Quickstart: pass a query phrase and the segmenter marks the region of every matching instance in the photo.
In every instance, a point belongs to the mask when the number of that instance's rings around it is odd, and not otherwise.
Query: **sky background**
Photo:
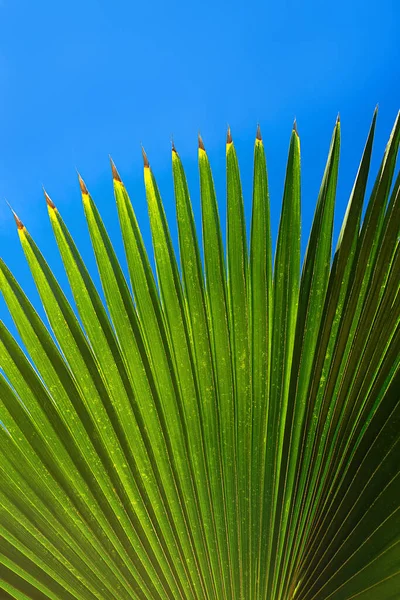
[[[200,130],[213,168],[222,220],[225,214],[225,137],[228,122],[238,151],[247,216],[250,210],[253,148],[256,125],[260,123],[267,154],[274,238],[278,224],[288,146],[293,120],[296,116],[302,147],[302,211],[304,251],[335,120],[339,110],[342,124],[342,144],[335,231],[336,235],[351,190],[375,105],[380,105],[372,170],[375,174],[400,104],[400,0],[339,0],[332,2],[301,0],[180,1],[76,0],[60,1],[0,0],[0,253],[38,309],[40,306],[20,246],[12,217],[4,199],[12,204],[64,286],[65,278],[50,227],[42,191],[43,184],[63,216],[96,281],[95,266],[81,206],[76,169],[81,173],[108,227],[119,256],[123,256],[113,195],[108,155],[112,155],[131,196],[147,245],[151,244],[144,193],[140,144],[144,145],[161,190],[168,217],[174,220],[170,144],[172,135],[187,172],[196,217],[199,213],[197,158],[197,134]],[[13,329],[4,302],[0,301],[0,317]]]

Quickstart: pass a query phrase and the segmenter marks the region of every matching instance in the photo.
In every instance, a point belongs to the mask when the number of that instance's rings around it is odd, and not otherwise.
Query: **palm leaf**
[[[300,139],[295,125],[291,135],[280,223],[274,262],[271,245],[268,182],[264,147],[258,127],[254,151],[253,205],[248,245],[238,159],[229,129],[226,148],[227,190],[227,241],[225,253],[211,168],[203,142],[199,137],[203,262],[184,169],[176,148],[171,149],[180,256],[178,264],[155,176],[144,152],[144,177],[156,268],[153,273],[131,201],[115,166],[111,163],[116,202],[129,273],[128,282],[97,208],[83,181],[79,178],[85,214],[105,300],[101,297],[55,204],[45,192],[50,220],[77,309],[73,308],[22,221],[15,215],[20,240],[51,328],[43,322],[6,265],[0,261],[0,288],[26,350],[22,350],[0,321],[0,588],[4,598],[28,599],[281,600],[396,600],[400,582],[400,175],[394,176],[400,137],[400,116],[396,121],[362,219],[376,120],[375,112],[332,260],[332,232],[339,164],[340,122],[336,122],[301,273],[300,241]]]

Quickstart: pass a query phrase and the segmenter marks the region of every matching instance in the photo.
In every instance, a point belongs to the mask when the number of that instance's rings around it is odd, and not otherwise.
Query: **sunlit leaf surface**
[[[340,121],[335,124],[305,257],[300,252],[301,218],[300,138],[295,124],[291,135],[276,251],[271,246],[269,195],[265,152],[259,127],[256,134],[250,237],[247,241],[238,159],[229,129],[226,143],[227,242],[224,248],[211,168],[202,139],[198,138],[203,247],[201,253],[183,165],[174,146],[171,154],[179,238],[179,260],[175,253],[155,176],[144,153],[144,177],[156,269],[153,273],[132,204],[114,162],[112,166],[115,196],[129,274],[127,281],[95,203],[79,177],[85,214],[103,291],[99,293],[55,204],[45,192],[51,224],[76,305],[74,310],[24,224],[15,214],[19,238],[50,324],[50,333],[6,265],[0,261],[0,288],[29,357],[0,321],[0,598],[24,600],[397,600],[400,594],[400,176],[395,171],[400,135],[400,118],[396,121],[369,199],[365,199],[376,117],[375,113],[334,254],[332,236],[340,147]]]

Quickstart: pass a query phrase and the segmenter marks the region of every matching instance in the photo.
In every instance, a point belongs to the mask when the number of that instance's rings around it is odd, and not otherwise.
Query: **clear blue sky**
[[[0,0],[0,253],[38,307],[11,216],[3,198],[12,204],[58,274],[65,281],[55,248],[40,185],[44,185],[68,224],[85,259],[94,267],[84,221],[75,169],[80,170],[109,228],[118,252],[122,255],[107,154],[112,155],[129,190],[149,244],[147,214],[144,197],[140,143],[144,144],[161,189],[168,215],[173,217],[170,145],[171,134],[186,166],[195,207],[198,202],[197,155],[197,131],[201,132],[212,163],[223,216],[224,190],[225,137],[227,122],[231,127],[240,160],[247,213],[250,205],[253,142],[257,122],[261,125],[268,161],[274,230],[278,223],[287,149],[293,120],[296,116],[302,145],[304,234],[308,232],[336,114],[340,111],[342,124],[342,146],[337,218],[342,218],[375,105],[380,104],[374,163],[375,172],[400,103],[400,0],[340,0],[333,2],[302,0],[163,1],[107,0]],[[10,323],[4,303],[0,303],[0,318]]]

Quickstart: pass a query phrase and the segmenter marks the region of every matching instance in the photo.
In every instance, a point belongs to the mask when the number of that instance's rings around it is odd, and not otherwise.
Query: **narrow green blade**
[[[275,257],[273,287],[272,346],[271,353],[270,391],[266,439],[267,444],[264,483],[263,536],[264,542],[261,552],[261,562],[266,565],[261,590],[261,598],[268,597],[269,591],[273,584],[272,580],[277,548],[274,544],[275,533],[274,531],[278,489],[279,485],[286,417],[289,400],[290,369],[293,354],[298,301],[298,293],[300,270],[300,142],[296,127],[291,136],[281,216]]]
[[[312,227],[303,266],[299,295],[293,357],[288,395],[289,399],[282,448],[282,473],[278,494],[275,533],[278,540],[278,558],[283,568],[284,544],[288,522],[294,502],[295,488],[299,473],[299,466],[305,430],[304,423],[309,410],[308,395],[315,354],[317,350],[318,334],[322,317],[330,269],[332,232],[339,159],[340,137],[340,123],[337,121],[333,134],[325,170],[318,198]],[[281,585],[277,580],[280,569],[276,567],[274,586]]]
[[[232,594],[239,598],[243,579],[241,563],[239,559],[240,519],[238,496],[238,478],[237,469],[234,388],[232,368],[232,355],[229,332],[229,323],[226,273],[219,216],[210,164],[201,138],[199,139],[198,159],[199,163],[203,241],[206,287],[206,304],[210,330],[212,356],[217,386],[217,400],[220,417],[220,430],[225,491],[227,499],[227,517],[229,537],[229,551],[232,568]]]
[[[248,265],[246,231],[243,201],[238,161],[230,131],[228,130],[226,153],[227,193],[227,283],[229,314],[229,326],[231,341],[234,389],[237,470],[240,518],[240,550],[239,557],[242,567],[242,594],[252,594],[252,583],[250,575],[252,571],[251,532],[251,461],[252,415],[249,335],[248,286]]]
[[[256,598],[258,597],[260,580],[263,569],[260,557],[262,545],[265,541],[262,535],[262,518],[265,466],[266,436],[270,387],[270,372],[272,329],[272,256],[268,184],[265,153],[260,131],[258,127],[254,151],[253,200],[253,208],[251,226],[249,268],[249,300],[252,398],[252,446],[251,469],[251,488],[252,498],[251,523],[252,554],[255,560],[254,571],[254,586]]]
[[[172,153],[172,163],[178,227],[182,275],[186,314],[201,399],[200,407],[203,426],[205,451],[207,458],[213,507],[218,544],[218,549],[221,572],[222,592],[226,598],[231,597],[231,566],[229,562],[226,495],[220,481],[223,481],[223,466],[221,458],[220,421],[216,397],[216,386],[212,360],[209,329],[207,319],[203,273],[193,214],[185,175],[181,161],[174,147]]]

